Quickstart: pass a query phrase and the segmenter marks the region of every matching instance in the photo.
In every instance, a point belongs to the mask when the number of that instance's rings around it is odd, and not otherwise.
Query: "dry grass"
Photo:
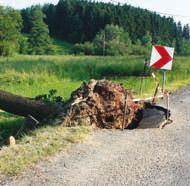
[[[8,147],[3,147],[0,152],[0,174],[3,175],[12,175],[10,176],[16,175],[25,169],[31,166],[35,163],[47,157],[52,155],[73,143],[80,142],[92,131],[92,127],[82,127],[68,128],[61,126],[48,126],[36,130],[25,136],[21,139],[16,142],[19,143],[14,146]]]

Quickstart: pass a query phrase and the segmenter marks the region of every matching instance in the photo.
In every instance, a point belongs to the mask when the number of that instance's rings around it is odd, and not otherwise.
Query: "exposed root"
[[[92,79],[88,84],[83,83],[81,87],[72,93],[71,98],[65,106],[64,112],[65,113],[61,114],[60,120],[65,122],[63,122],[65,126],[88,125],[95,125],[101,128],[114,128],[119,129],[123,128],[127,129],[136,127],[139,115],[139,111],[144,105],[132,102],[132,94],[130,90],[126,89],[121,85],[117,84],[107,80],[101,80],[97,81]],[[126,109],[126,117],[124,117],[125,107],[125,99],[127,96]]]

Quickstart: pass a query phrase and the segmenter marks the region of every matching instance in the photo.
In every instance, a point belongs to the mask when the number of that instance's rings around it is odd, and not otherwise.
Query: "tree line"
[[[154,12],[124,4],[125,5],[81,0],[60,0],[57,5],[50,4],[46,4],[43,6],[34,6],[20,10],[16,10],[5,7],[0,7],[0,55],[9,55],[15,52],[30,54],[53,54],[54,50],[52,46],[52,42],[51,38],[55,38],[73,43],[75,44],[72,52],[99,55],[115,55],[129,53],[145,53],[144,49],[150,48],[150,44],[161,44],[176,47],[176,53],[182,55],[190,55],[190,32],[189,25],[182,26],[181,22],[176,23],[173,18],[162,16]]]
[[[60,0],[57,5],[47,4],[42,7],[43,12],[47,15],[45,21],[49,26],[51,36],[66,40],[70,42],[77,43],[83,43],[86,41],[93,41],[97,33],[107,25],[113,24],[123,28],[125,32],[127,32],[133,44],[141,42],[142,44],[145,36],[150,33],[152,40],[152,44],[162,44],[175,47],[178,54],[184,54],[188,52],[189,45],[190,33],[189,25],[182,26],[181,22],[176,23],[173,18],[158,15],[157,13],[146,10],[140,8],[136,8],[126,4],[123,5],[119,4],[116,5],[111,3],[107,3],[82,0]]]
[[[45,24],[44,20],[45,16],[43,12],[42,11],[40,6],[34,6],[30,8],[30,14],[28,18],[28,22],[30,23],[30,27],[27,33],[23,33],[23,29],[24,27],[23,22],[23,18],[20,11],[12,9],[13,8],[4,7],[0,6],[0,56],[7,56],[15,54],[13,53],[34,54],[46,54],[50,53],[51,49],[51,38],[50,40],[48,25]]]

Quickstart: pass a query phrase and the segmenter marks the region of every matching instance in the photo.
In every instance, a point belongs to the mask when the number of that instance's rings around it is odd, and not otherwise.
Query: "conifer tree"
[[[30,22],[29,39],[30,53],[33,54],[37,54],[39,55],[43,54],[47,54],[50,52],[50,48],[51,40],[49,35],[49,31],[48,27],[44,22],[45,15],[43,13],[40,7],[41,6],[33,6],[31,9],[29,17]]]
[[[21,33],[20,33],[22,26],[22,19],[19,11],[14,10],[10,8],[5,8],[0,6],[0,56],[8,56],[13,54],[19,50],[19,40],[21,36]]]

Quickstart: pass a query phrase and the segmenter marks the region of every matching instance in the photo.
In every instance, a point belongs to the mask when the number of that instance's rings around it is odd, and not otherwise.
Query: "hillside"
[[[183,29],[181,23],[177,23],[170,17],[161,16],[157,13],[146,10],[140,8],[136,8],[129,5],[125,4],[124,5],[98,2],[75,0],[60,0],[57,5],[49,4],[44,5],[42,9],[46,16],[45,22],[48,24],[50,30],[50,34],[59,38],[72,42],[76,43],[93,40],[96,34],[108,24],[118,25],[124,28],[125,31],[128,32],[133,43],[137,42],[137,40],[143,40],[143,36],[148,32],[152,34],[153,43],[165,43],[165,45],[171,45],[175,42],[177,42],[177,46],[181,38],[189,38],[189,26],[185,25]],[[22,10],[22,14],[25,15],[24,23],[27,23],[27,8],[26,10]],[[24,24],[25,27],[24,30],[27,30],[27,24]]]
[[[161,16],[157,13],[142,9],[133,7],[126,4],[122,5],[118,4],[76,0],[60,0],[57,5],[50,4],[46,4],[42,6],[32,6],[22,10],[16,10],[6,7],[0,7],[0,20],[2,23],[0,26],[2,42],[0,45],[0,56],[8,56],[16,54],[14,53],[37,55],[65,54],[65,52],[60,51],[60,42],[55,42],[52,44],[51,38],[56,38],[62,41],[75,44],[77,43],[77,51],[73,54],[100,55],[104,55],[103,49],[112,48],[105,55],[140,55],[147,49],[150,51],[152,44],[170,46],[175,48],[176,54],[181,55],[190,55],[190,32],[189,25],[182,26],[180,22],[176,23],[173,18]],[[116,53],[112,52],[119,48],[120,49]],[[59,45],[55,47],[55,43]],[[81,47],[83,51],[80,51]],[[66,45],[70,48],[71,46]]]

